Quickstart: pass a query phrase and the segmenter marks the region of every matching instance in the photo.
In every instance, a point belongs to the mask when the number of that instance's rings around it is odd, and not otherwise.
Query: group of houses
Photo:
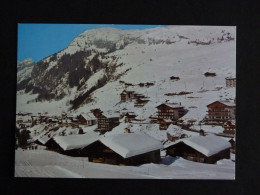
[[[121,102],[127,102],[131,101],[129,102],[135,101],[135,102],[134,106],[137,107],[143,107],[147,102],[148,104],[149,98],[141,94],[135,93],[135,91],[131,91],[123,90],[124,91],[120,94],[121,100]]]
[[[36,125],[44,123],[47,124],[59,124],[59,126],[74,127],[78,127],[78,118],[71,115],[66,115],[68,114],[64,112],[60,115],[62,116],[49,116],[48,113],[43,113],[45,114],[40,113],[36,114],[28,113],[17,113],[16,121],[17,125],[17,127],[21,129],[23,128],[27,128],[32,127]]]
[[[146,163],[158,163],[160,160],[160,150],[164,148],[161,142],[148,135],[139,133],[125,133],[107,136],[98,136],[98,134],[94,132],[87,132],[86,134],[80,135],[56,136],[53,137],[43,144],[38,142],[37,144],[43,145],[49,150],[55,151],[59,153],[71,156],[78,157],[88,157],[89,162],[102,163],[117,165],[138,165]]]
[[[197,136],[189,137],[180,133],[180,132],[175,135],[180,138],[171,144],[165,147],[163,145],[160,141],[148,135],[140,133],[124,133],[105,136],[98,136],[98,134],[94,132],[87,132],[86,134],[80,135],[56,136],[53,137],[44,142],[35,142],[38,144],[45,147],[49,150],[55,151],[67,155],[77,157],[88,157],[89,162],[102,163],[117,165],[138,165],[148,163],[159,163],[161,158],[160,151],[165,150],[167,154],[174,157],[179,156],[192,161],[204,163],[214,163],[219,160],[225,158],[230,158],[231,143],[223,138],[211,134],[209,135],[202,134]]]

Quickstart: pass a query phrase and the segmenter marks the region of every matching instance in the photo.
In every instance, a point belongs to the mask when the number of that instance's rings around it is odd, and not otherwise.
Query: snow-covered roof
[[[200,131],[198,130],[204,130],[205,132],[218,133],[222,133],[224,130],[225,129],[221,126],[204,125],[203,125],[193,125],[189,128],[192,129]]]
[[[61,136],[57,136],[53,138],[56,143],[65,151],[75,149],[83,148],[89,145],[98,140],[98,135],[95,133],[94,132],[92,133],[89,132],[89,133],[81,135],[77,135]]]
[[[237,79],[235,77],[229,76],[231,77],[227,77],[224,79]]]
[[[228,106],[236,106],[236,104],[235,103],[228,100],[219,100],[218,102],[222,103]]]
[[[38,141],[44,145],[52,138],[50,137],[49,137],[46,135],[43,136],[37,139]]]
[[[219,100],[217,101],[216,101],[207,105],[208,106],[213,104],[217,102],[221,103],[227,106],[232,106],[232,107],[237,105],[235,103],[228,100]]]
[[[168,133],[172,136],[176,137],[180,137],[183,133],[183,131],[179,126],[171,124],[167,129],[167,133]]]
[[[119,95],[127,95],[127,93],[128,92],[124,91]]]
[[[90,113],[82,113],[81,116],[85,118],[87,120],[96,120],[96,118],[93,113],[89,112]]]
[[[107,137],[101,138],[100,141],[105,145],[117,153],[124,158],[126,158],[130,157],[149,152],[157,150],[164,148],[163,147],[162,143],[158,140],[155,139],[150,136],[145,134],[135,133],[122,133],[124,134],[119,134],[111,135]]]
[[[227,149],[231,147],[231,144],[227,141],[223,139],[220,137],[210,134],[209,134],[205,136],[195,136],[188,138],[183,139],[182,142],[200,152],[206,156],[208,157],[213,155],[225,149]]]
[[[175,103],[163,103],[157,106],[158,107],[162,105],[166,105],[173,108],[183,108],[183,106],[179,104]]]
[[[104,112],[101,114],[107,118],[119,118],[119,116],[120,118],[119,113],[111,112]]]

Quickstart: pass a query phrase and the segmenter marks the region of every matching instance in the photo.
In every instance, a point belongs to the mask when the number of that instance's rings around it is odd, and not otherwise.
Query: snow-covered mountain
[[[186,120],[193,119],[200,121],[206,113],[206,105],[218,99],[235,99],[235,88],[225,88],[225,77],[235,76],[236,70],[236,27],[198,26],[169,26],[143,30],[122,30],[111,28],[104,28],[88,30],[76,37],[67,48],[40,61],[32,68],[30,80],[23,79],[26,84],[19,88],[17,94],[17,111],[59,113],[69,110],[74,113],[87,112],[92,109],[99,108],[104,111],[111,110],[120,112],[124,110],[135,112],[140,119],[146,119],[156,113],[156,106],[166,101],[180,103],[190,111],[182,118]],[[149,101],[145,106],[140,108],[134,107],[134,102],[120,103],[120,94],[124,89],[131,90],[149,97]],[[216,72],[216,77],[205,77],[204,72]],[[149,87],[141,87],[137,84],[148,82],[154,83]],[[183,91],[191,93],[184,95],[172,95]],[[179,80],[170,80],[171,76],[179,77]]]
[[[26,58],[25,60],[19,61],[17,63],[17,84],[20,84],[22,80],[23,82],[24,80],[24,82],[30,78],[32,69],[35,64],[35,62],[30,58]]]

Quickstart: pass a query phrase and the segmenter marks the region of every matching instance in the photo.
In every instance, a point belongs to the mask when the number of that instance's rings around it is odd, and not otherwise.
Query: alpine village
[[[236,144],[236,99],[235,94],[236,84],[234,55],[229,53],[235,46],[235,34],[232,28],[224,27],[174,27],[174,26],[136,31],[105,28],[88,30],[75,38],[67,48],[36,63],[29,59],[18,63],[16,130],[15,134],[16,142],[16,151],[27,152],[50,151],[62,155],[74,158],[86,158],[89,163],[119,166],[131,166],[138,167],[147,164],[165,164],[166,159],[181,159],[201,165],[208,164],[216,165],[226,159],[235,162]]]

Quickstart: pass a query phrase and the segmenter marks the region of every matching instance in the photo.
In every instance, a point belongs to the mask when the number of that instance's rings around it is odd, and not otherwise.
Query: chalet
[[[147,82],[146,85],[148,87],[153,86],[155,84],[151,82]]]
[[[170,119],[175,121],[179,119],[180,117],[184,116],[185,111],[183,106],[170,103],[165,103],[156,107],[157,109],[157,114],[159,119]]]
[[[146,84],[142,83],[137,84],[140,86],[138,87],[144,87],[144,85]]]
[[[18,124],[23,123],[23,118],[21,117],[17,117],[16,120],[17,125]]]
[[[15,115],[20,116],[31,116],[33,114],[31,113],[24,112],[20,112]]]
[[[31,143],[31,144],[27,146],[27,150],[42,150],[47,148],[44,146],[33,143]]]
[[[146,163],[157,163],[160,159],[160,149],[164,148],[160,141],[153,138],[145,134],[129,133],[120,134],[112,135],[99,139],[99,141],[94,143],[88,147],[88,154],[90,162],[95,162],[111,164],[120,165],[138,165]]]
[[[173,80],[179,80],[180,78],[179,77],[171,76],[170,79]]]
[[[67,113],[66,112],[62,112],[61,116],[63,120],[64,119],[67,117]]]
[[[103,113],[102,112],[99,108],[95,108],[97,109],[92,109],[91,111],[94,115],[96,118]]]
[[[31,115],[32,122],[32,126],[39,124],[40,124],[40,117],[38,116],[33,115],[32,117]]]
[[[135,118],[137,115],[136,116],[134,112],[128,112],[127,114],[126,112],[125,119],[126,124],[127,122],[131,122],[134,118],[135,120]]]
[[[216,75],[216,73],[207,72],[203,74],[205,75],[203,76],[208,77],[215,77]]]
[[[53,145],[53,149],[58,152],[66,155],[73,156],[86,156],[86,151],[83,153],[82,149],[95,142],[98,140],[98,136],[96,133],[92,132],[88,132],[88,133],[81,135],[77,135],[59,136],[55,136],[53,139],[55,143]]]
[[[230,120],[234,120],[235,118],[235,113],[236,107],[235,103],[232,102],[227,100],[218,100],[220,101],[216,101],[208,105],[207,104],[208,111],[207,111],[208,113],[205,121],[209,124],[222,124],[227,121]]]
[[[97,119],[94,115],[94,114],[90,112],[88,113],[81,113],[78,117],[78,123],[83,125],[87,125],[89,126],[97,124]]]
[[[230,134],[235,134],[236,132],[236,125],[234,121],[233,120],[229,120],[223,124],[224,129],[223,133]]]
[[[167,136],[168,140],[173,141],[173,142],[180,139],[184,138],[188,137],[187,136],[180,127],[172,124],[167,128]]]
[[[16,123],[19,124],[23,123],[29,125],[30,126],[32,122],[32,120],[31,116],[27,115],[17,115],[16,119]]]
[[[227,77],[225,78],[226,82],[226,87],[236,87],[236,78],[231,77]]]
[[[98,116],[98,126],[97,131],[98,131],[102,134],[108,131],[111,131],[115,126],[119,125],[119,114],[117,113],[105,112],[107,113],[103,113]]]
[[[149,100],[146,98],[137,98],[134,105],[136,107],[143,107]]]
[[[135,93],[134,96],[134,98],[132,99],[144,98],[146,97],[144,95]]]
[[[46,146],[48,148],[52,148],[53,144],[53,140],[52,139],[54,136],[62,134],[66,129],[65,127],[61,128],[60,128],[56,126],[56,127],[51,128],[49,131],[45,132],[45,131],[34,139],[36,141],[33,141],[37,144]]]
[[[125,83],[126,88],[127,87],[132,86],[134,85],[131,83]]]
[[[170,126],[169,125],[174,123],[175,122],[170,119],[160,119],[158,120],[159,122],[159,126],[160,124],[159,129],[162,130],[168,130],[166,129]]]
[[[128,91],[124,90],[120,95],[121,99],[122,102],[131,101],[132,101],[132,100],[134,97],[134,91]]]
[[[220,137],[210,134],[208,135],[204,136],[195,136],[178,140],[178,141],[171,145],[165,148],[167,152],[168,155],[173,156],[179,156],[192,161],[205,163],[209,163],[213,164],[217,161],[224,158],[229,159],[230,157],[230,150],[231,146],[230,142]]]
[[[20,129],[28,128],[31,127],[31,123],[19,123],[18,126]]]

